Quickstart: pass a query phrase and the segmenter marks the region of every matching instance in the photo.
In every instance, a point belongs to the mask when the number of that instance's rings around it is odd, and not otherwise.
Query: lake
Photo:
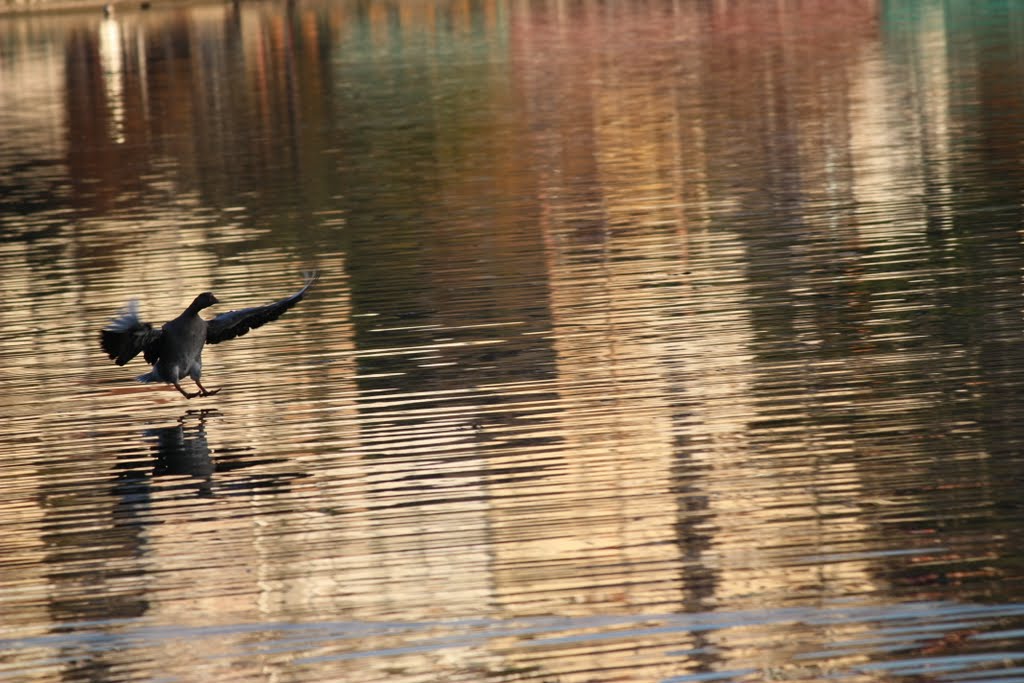
[[[0,16],[0,634],[0,678],[21,681],[513,682],[1024,681],[1024,7],[1013,2],[584,0],[308,0],[152,6]],[[222,301],[207,317],[292,295],[312,269],[321,277],[306,299],[273,323],[205,351],[202,383],[220,394],[187,400],[170,386],[134,382],[148,368],[141,358],[119,368],[99,348],[99,331],[133,298],[144,320],[161,325],[208,289]]]

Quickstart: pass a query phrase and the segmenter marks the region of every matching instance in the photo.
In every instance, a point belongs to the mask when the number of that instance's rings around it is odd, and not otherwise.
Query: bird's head
[[[197,312],[204,309],[219,303],[219,301],[215,295],[211,292],[204,292],[196,297],[190,307],[193,310]]]

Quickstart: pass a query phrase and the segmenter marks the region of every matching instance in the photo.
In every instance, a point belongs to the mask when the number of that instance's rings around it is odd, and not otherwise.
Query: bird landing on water
[[[221,314],[206,321],[198,314],[204,309],[219,303],[219,299],[209,291],[198,295],[182,314],[157,329],[139,318],[137,300],[132,300],[100,333],[101,347],[117,365],[123,366],[141,352],[146,362],[152,365],[151,370],[137,377],[140,382],[162,382],[173,385],[186,399],[217,394],[221,389],[208,390],[200,382],[202,371],[202,350],[206,344],[215,344],[235,338],[276,319],[302,300],[319,277],[319,272],[307,273],[304,287],[293,295],[266,305],[236,310]],[[186,377],[191,378],[200,390],[193,393],[186,392],[179,383]]]

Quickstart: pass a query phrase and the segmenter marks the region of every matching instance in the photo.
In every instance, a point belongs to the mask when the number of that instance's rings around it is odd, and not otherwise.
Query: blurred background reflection
[[[1020,485],[1024,479],[1021,210],[1024,167],[1024,10],[1013,4],[922,1],[701,2],[296,0],[114,9],[0,15],[0,558],[0,675],[26,680],[519,681],[1010,680],[1024,675]],[[143,364],[118,369],[98,350],[97,331],[132,297],[154,324],[174,317],[199,291],[214,290],[226,312],[293,293],[310,267],[323,274],[307,301],[273,324],[204,353],[204,378],[223,392],[187,403],[173,388],[133,383]]]

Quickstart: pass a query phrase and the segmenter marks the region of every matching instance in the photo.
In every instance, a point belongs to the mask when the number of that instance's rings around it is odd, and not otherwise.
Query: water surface
[[[0,676],[19,680],[152,681],[998,681],[1024,678],[1024,397],[1022,193],[1024,186],[1024,14],[1011,3],[866,2],[752,3],[629,2],[295,2],[89,12],[0,19],[0,615]],[[222,393],[188,402],[171,388],[133,383],[143,363],[117,368],[97,348],[98,329],[131,297],[155,324],[174,317],[199,291],[214,290],[227,311],[291,294],[310,267],[323,274],[309,298],[277,322],[205,352],[203,383]]]

